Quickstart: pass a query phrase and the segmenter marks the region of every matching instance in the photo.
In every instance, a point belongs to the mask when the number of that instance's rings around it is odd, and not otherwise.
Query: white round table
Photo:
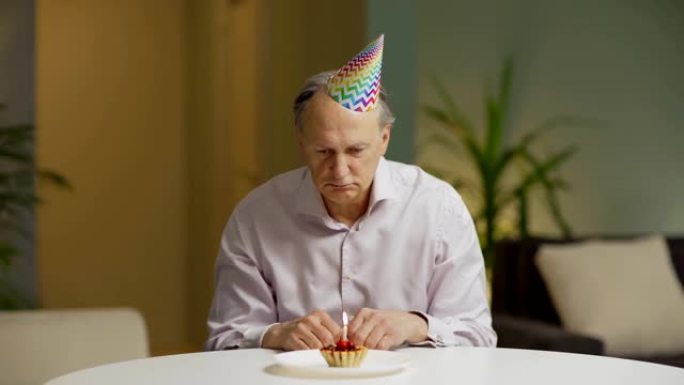
[[[370,384],[410,384],[433,385],[437,384],[464,385],[570,384],[574,385],[603,384],[629,385],[633,384],[684,385],[684,369],[632,360],[574,354],[513,349],[469,348],[408,348],[400,350],[411,355],[410,363],[406,369],[398,373],[382,377],[349,379],[323,379],[294,377],[275,363],[273,356],[278,352],[262,349],[250,349],[165,356],[122,362],[79,371],[53,379],[46,385],[149,385],[276,384],[334,384],[341,383]]]

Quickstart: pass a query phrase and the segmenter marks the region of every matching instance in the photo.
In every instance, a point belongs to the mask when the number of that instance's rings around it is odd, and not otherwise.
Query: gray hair
[[[301,130],[301,121],[303,112],[309,101],[316,91],[326,88],[328,79],[337,71],[327,71],[312,76],[306,80],[294,101],[293,107],[295,126]],[[383,87],[380,87],[379,110],[380,108],[379,122],[381,128],[394,123],[395,117],[389,107],[385,100],[387,95]]]

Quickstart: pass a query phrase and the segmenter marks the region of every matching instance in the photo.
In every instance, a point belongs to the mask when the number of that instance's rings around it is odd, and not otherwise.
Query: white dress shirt
[[[487,302],[483,259],[472,220],[460,196],[450,185],[426,173],[418,167],[389,161],[381,157],[372,185],[369,206],[365,213],[351,228],[329,216],[306,166],[280,175],[252,191],[235,209],[224,230],[216,263],[216,287],[208,322],[210,333],[206,348],[219,350],[231,347],[260,347],[264,333],[270,325],[304,316],[317,309],[325,310],[340,324],[342,309],[351,315],[365,307],[419,312],[428,320],[428,341],[435,346],[461,345],[474,346],[496,346],[496,335],[491,326],[491,317]]]

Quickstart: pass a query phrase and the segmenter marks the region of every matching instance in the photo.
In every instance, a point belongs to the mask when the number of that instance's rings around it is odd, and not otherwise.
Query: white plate
[[[405,368],[410,359],[410,355],[405,353],[379,350],[369,350],[366,357],[359,367],[355,368],[343,368],[329,367],[319,351],[320,350],[302,350],[276,354],[274,357],[277,363],[282,367],[291,371],[295,374],[299,374],[328,377],[360,377],[375,376],[391,374],[401,371]]]

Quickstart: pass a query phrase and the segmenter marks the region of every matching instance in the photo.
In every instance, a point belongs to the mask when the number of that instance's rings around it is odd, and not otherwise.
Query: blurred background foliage
[[[526,131],[524,135],[516,140],[507,140],[508,115],[512,92],[514,65],[512,58],[504,60],[499,76],[498,85],[495,90],[486,90],[484,94],[484,127],[478,130],[449,93],[448,86],[433,78],[433,85],[441,104],[423,106],[423,112],[439,125],[440,129],[425,138],[419,145],[419,152],[432,150],[435,146],[445,147],[447,151],[465,155],[466,163],[451,163],[452,170],[446,170],[441,166],[427,162],[421,165],[431,173],[446,180],[458,190],[473,192],[479,206],[472,214],[477,227],[487,267],[492,270],[491,250],[498,239],[509,236],[529,237],[529,206],[530,196],[536,188],[543,192],[545,204],[563,237],[571,237],[572,231],[562,212],[558,197],[559,192],[569,188],[569,182],[560,175],[560,168],[577,152],[577,146],[569,145],[560,150],[541,155],[534,148],[538,138],[548,131],[563,127],[591,124],[589,119],[570,116],[553,116]],[[505,229],[501,222],[503,213],[512,208],[517,213],[513,228]],[[447,177],[460,168],[470,168],[475,178],[460,177]]]
[[[13,124],[0,127],[0,232],[1,236],[0,241],[0,309],[15,309],[27,307],[29,302],[20,295],[8,282],[7,275],[14,260],[20,256],[19,248],[15,244],[18,238],[29,239],[33,237],[33,229],[25,217],[41,199],[35,194],[35,182],[44,182],[67,189],[72,189],[71,185],[65,177],[55,171],[44,169],[36,169],[33,147],[34,135],[34,126],[27,124]],[[6,105],[0,104],[0,113],[7,109]]]

